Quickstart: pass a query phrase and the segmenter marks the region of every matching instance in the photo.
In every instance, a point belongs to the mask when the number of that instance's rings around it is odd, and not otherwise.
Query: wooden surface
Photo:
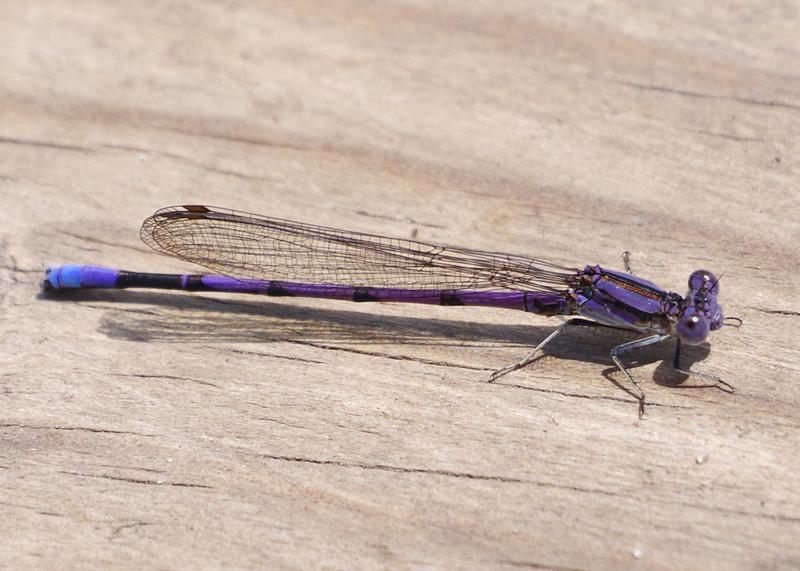
[[[423,569],[787,569],[800,567],[800,384],[798,242],[800,235],[800,16],[796,3],[470,2],[273,1],[269,2],[2,2],[0,49],[0,566],[7,568],[166,568]],[[621,251],[631,250],[636,273],[682,294],[690,271],[700,266],[720,273],[725,312],[745,319],[742,329],[724,329],[688,355],[693,368],[722,375],[740,389],[733,396],[671,372],[671,344],[630,356],[652,402],[643,422],[607,356],[609,348],[632,337],[577,330],[552,348],[553,356],[492,386],[485,382],[489,372],[522,356],[558,322],[502,310],[357,304],[159,292],[99,292],[43,298],[37,291],[45,264],[94,263],[155,272],[192,269],[148,250],[138,239],[139,222],[161,205],[207,203],[321,224],[445,243],[619,267]]]

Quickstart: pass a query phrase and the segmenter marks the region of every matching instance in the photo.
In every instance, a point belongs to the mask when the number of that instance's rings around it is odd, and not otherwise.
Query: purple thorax
[[[685,344],[696,345],[702,343],[710,331],[720,329],[723,323],[723,312],[717,301],[719,290],[719,281],[710,271],[697,270],[689,277],[689,290],[685,298],[676,293],[665,291],[649,281],[630,274],[595,266],[587,266],[578,274],[577,283],[573,290],[574,296],[573,312],[605,325],[644,332],[677,335]]]
[[[605,269],[596,265],[585,267],[578,277],[578,284],[574,287],[575,303],[574,312],[604,325],[645,332],[656,332],[667,333],[670,329],[670,311],[677,314],[675,307],[681,298],[660,288],[650,281],[622,272]]]

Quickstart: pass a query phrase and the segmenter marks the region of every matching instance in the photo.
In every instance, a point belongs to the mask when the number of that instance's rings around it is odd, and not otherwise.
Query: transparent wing
[[[144,221],[140,234],[144,242],[156,250],[197,264],[230,277],[355,286],[421,289],[507,289],[529,291],[561,291],[573,285],[577,270],[533,258],[437,245],[311,225],[208,206],[187,205],[160,209]]]

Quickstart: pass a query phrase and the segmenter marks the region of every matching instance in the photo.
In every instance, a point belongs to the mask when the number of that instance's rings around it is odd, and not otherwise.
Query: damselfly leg
[[[573,318],[564,322],[535,347],[528,355],[519,361],[506,367],[493,372],[488,381],[490,383],[494,382],[501,377],[507,374],[520,369],[532,363],[542,356],[542,351],[544,347],[565,330],[569,326],[579,325],[590,326],[598,326],[597,323],[581,318]]]
[[[666,334],[656,334],[651,336],[625,343],[614,347],[611,351],[611,357],[613,361],[618,368],[626,377],[639,393],[638,397],[639,403],[639,417],[640,419],[644,416],[645,394],[642,388],[632,377],[620,361],[619,356],[631,350],[662,342],[670,337]]]
[[[626,250],[622,253],[621,258],[623,262],[625,268],[625,272],[629,274],[633,274],[634,273],[630,262],[631,258],[630,252]]]

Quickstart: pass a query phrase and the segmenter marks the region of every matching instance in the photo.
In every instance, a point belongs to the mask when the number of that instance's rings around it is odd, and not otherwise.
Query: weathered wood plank
[[[690,6],[614,3],[276,1],[211,3],[125,4],[89,1],[6,3],[0,23],[0,375],[0,567],[70,567],[453,568],[795,568],[800,566],[800,383],[798,327],[800,63],[800,15],[790,3],[703,3]],[[670,347],[644,351],[633,371],[644,382],[652,405],[642,422],[606,355],[624,337],[576,331],[553,348],[553,357],[490,386],[487,373],[516,359],[553,329],[553,322],[520,313],[476,309],[357,304],[150,292],[99,292],[53,298],[36,297],[45,263],[97,263],[137,270],[178,271],[188,266],[152,254],[137,238],[138,223],[159,206],[184,202],[215,204],[322,224],[494,250],[549,256],[566,263],[618,265],[621,251],[632,250],[636,272],[679,292],[696,266],[721,272],[726,313],[746,319],[741,330],[724,329],[689,355],[694,368],[719,374],[739,387],[736,396],[684,382],[670,371]]]

